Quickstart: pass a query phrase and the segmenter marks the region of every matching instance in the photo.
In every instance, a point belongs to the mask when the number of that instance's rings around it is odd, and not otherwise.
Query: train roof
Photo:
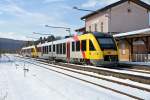
[[[55,44],[66,42],[66,40],[71,41],[72,41],[74,37],[70,37],[68,38],[63,39],[59,40],[58,40],[51,42],[47,42],[42,44],[38,44],[37,47],[39,47],[51,45],[54,43]],[[87,33],[79,35],[76,36],[81,36],[91,34],[95,36],[96,37],[111,37],[113,36],[107,33],[97,32],[87,32]]]
[[[38,46],[37,47],[50,45],[54,43],[54,44],[66,42],[66,39],[70,39],[68,38],[64,39],[54,41],[41,44]]]
[[[33,44],[32,46],[24,47],[21,49],[30,49],[35,47]]]
[[[93,32],[90,34],[92,34],[96,37],[111,37],[113,36],[108,33],[97,32]]]

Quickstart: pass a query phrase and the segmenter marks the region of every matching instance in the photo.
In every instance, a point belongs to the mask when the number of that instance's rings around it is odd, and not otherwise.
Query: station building
[[[149,21],[150,23],[149,17],[150,19],[149,13],[150,9],[150,5],[140,0],[121,0],[117,2],[116,2],[105,7],[97,10],[86,15],[80,19],[85,21],[85,27],[75,30],[78,32],[101,32],[108,33],[112,34],[116,38],[118,45],[120,56],[119,55],[120,61],[130,61],[145,62],[150,61],[150,30]]]

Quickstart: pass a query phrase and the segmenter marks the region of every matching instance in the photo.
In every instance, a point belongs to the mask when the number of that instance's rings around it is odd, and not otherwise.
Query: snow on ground
[[[143,98],[149,100],[150,96],[150,93],[148,92],[133,88],[126,86],[121,85],[114,83],[99,79],[98,79],[91,77],[75,73],[71,72],[56,68],[51,67],[46,65],[40,64],[38,64],[38,65],[46,67],[54,70],[69,74],[70,75],[72,75],[83,79],[86,80],[97,83],[98,84],[108,87],[115,89],[116,89],[125,93],[134,95],[135,96]],[[36,61],[31,61],[34,62],[36,63]],[[34,68],[37,67],[36,65]],[[27,59],[26,61],[28,61]],[[137,85],[136,83],[135,85]]]
[[[114,83],[102,80],[87,76],[71,72],[62,70],[63,69],[54,68],[46,65],[40,64],[38,62],[38,65],[46,67],[54,70],[66,73],[70,75],[72,75],[86,80],[97,83],[98,84],[108,87],[119,90],[120,91],[124,92],[128,94],[128,93],[133,95],[139,97],[149,100],[150,96],[150,93],[148,92],[133,88],[126,86],[121,85]],[[135,82],[135,83],[133,81],[132,85],[134,83],[135,85],[139,85],[139,86],[142,84],[139,84]],[[36,61],[33,60],[32,62],[34,62],[36,64]],[[146,85],[145,89],[147,87],[150,87]],[[25,61],[30,61],[28,60],[27,60]],[[37,67],[36,65],[35,67],[33,68]],[[127,81],[129,82],[128,79]]]
[[[128,100],[132,98],[113,92],[102,88],[95,87],[97,86],[89,85],[85,84],[85,82],[80,81],[64,75],[56,73],[57,72],[50,71],[46,69],[35,67],[37,66],[33,65],[27,63],[15,61],[15,62],[8,60],[8,57],[4,56],[3,57],[0,61],[0,100],[123,100],[121,99]],[[24,76],[24,72],[23,68],[29,68],[29,72],[27,72]],[[16,60],[11,56],[10,59],[12,60]]]
[[[111,76],[106,76],[102,75],[92,72],[90,72],[79,70],[74,69],[70,68],[64,68],[67,69],[78,72],[85,73],[86,74],[95,76],[104,78],[117,81],[120,82],[121,82],[133,85],[145,88],[150,89],[150,85],[137,82],[127,79],[123,79]],[[56,65],[55,66],[59,67],[61,66]],[[53,65],[51,64],[50,64],[48,65]]]

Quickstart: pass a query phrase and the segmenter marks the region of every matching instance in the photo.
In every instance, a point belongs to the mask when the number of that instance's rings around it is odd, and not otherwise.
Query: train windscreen
[[[117,48],[116,47],[115,40],[114,42],[113,38],[109,37],[102,37],[104,38],[100,37],[102,38],[97,38],[98,42],[99,40],[100,47],[102,50],[107,49],[112,49],[116,50]]]

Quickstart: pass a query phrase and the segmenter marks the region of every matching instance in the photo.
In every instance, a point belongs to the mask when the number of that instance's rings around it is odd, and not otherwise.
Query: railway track
[[[52,69],[49,67],[45,67],[41,65],[37,64],[40,63],[40,64],[49,65],[56,68],[64,70],[71,72],[72,72],[84,75],[96,78],[109,81],[111,80],[109,80],[98,77],[92,75],[86,74],[82,72],[77,71],[69,69],[58,67],[57,65],[45,64],[47,63],[44,64],[43,62],[41,63],[40,62],[36,63],[29,61],[23,60],[29,63],[37,66],[40,67],[53,71],[67,76],[74,78],[78,80],[80,80],[87,83],[100,87],[105,89],[110,90],[117,93],[130,97],[134,99],[140,100],[144,100],[144,99],[130,94],[117,90],[109,87],[98,84],[94,82],[83,79],[69,74],[62,72],[56,69]],[[114,82],[119,84],[119,82],[112,81],[110,82]],[[147,89],[145,90],[150,92],[150,90]],[[125,84],[123,85],[130,86],[126,84]],[[122,86],[123,84],[120,83]]]
[[[108,68],[102,68],[91,66],[90,67],[88,66],[78,65],[65,63],[59,62],[55,63],[53,62],[54,65],[58,65],[65,68],[69,68],[82,71],[91,72],[98,74],[107,76],[111,76],[123,79],[127,79],[137,82],[147,84],[149,85],[150,83],[150,74],[146,73],[140,71],[140,73],[137,71],[129,70],[129,71],[121,72],[125,70],[122,69],[121,70],[115,69],[112,70]],[[50,62],[47,60],[39,59],[31,58],[27,57],[26,59],[31,59],[41,62],[39,63],[45,62],[45,64],[47,64]],[[144,73],[146,75],[142,76],[140,76]],[[136,72],[136,74],[132,74],[135,72]],[[129,72],[131,73],[128,73]],[[136,75],[137,74],[139,75]]]
[[[59,69],[65,70],[76,73],[84,75],[95,78],[111,82],[126,86],[138,89],[145,91],[150,92],[150,88],[143,87],[127,83],[121,82],[117,80],[118,81],[110,79],[104,77],[96,76],[91,74],[91,71],[86,71],[86,66],[85,68],[84,67],[80,67],[83,65],[79,65],[69,64],[69,65],[64,63],[50,64],[45,60],[37,59],[39,60],[32,58],[25,58],[21,57],[21,58],[26,59],[32,59],[34,63],[34,61],[35,61],[40,64],[48,65]],[[129,97],[132,97],[133,96],[134,100],[135,99],[138,99],[143,100],[140,98],[136,98],[136,95],[134,99],[134,97],[133,95],[130,95],[129,93]],[[71,66],[75,66],[75,68],[67,67],[70,66],[71,65]],[[76,76],[69,75],[69,76],[74,78]],[[67,73],[63,73],[58,71],[60,73],[64,74],[64,75]],[[103,87],[102,85],[103,88],[106,87],[106,89],[109,88],[105,86]],[[128,93],[123,94],[125,93],[122,94],[126,95],[127,94],[128,96]],[[85,82],[87,81],[85,80],[81,80]],[[117,93],[121,92],[120,91],[116,90],[117,91],[118,91]],[[38,66],[40,65],[36,64],[34,64]],[[100,84],[95,85],[97,84],[94,85],[98,86]],[[82,68],[83,68],[85,69],[80,70]],[[114,93],[115,91],[115,90],[114,88]],[[64,66],[67,65],[68,65],[68,66]],[[57,70],[55,70],[56,71],[57,73]],[[77,67],[79,68],[76,68]]]
[[[111,76],[124,79],[128,79],[133,81],[146,84],[150,84],[150,76],[149,72],[145,72],[141,71],[133,70],[128,69],[126,70],[125,71],[130,71],[130,75],[129,73],[124,73],[119,71],[123,71],[125,70],[120,69],[122,70],[115,69],[114,71],[110,70],[107,68],[103,68],[93,67],[93,66],[91,67],[79,65],[70,64],[66,63],[68,64],[64,63],[58,62],[57,63],[53,63],[53,64],[68,68],[77,69],[75,70],[80,70],[84,71],[91,72],[107,76]],[[137,75],[132,74],[132,72],[137,72],[141,74],[144,74],[142,73],[146,74],[145,76]],[[44,61],[47,63],[49,62]],[[146,76],[147,74],[149,76]],[[42,60],[37,60],[40,61]]]

